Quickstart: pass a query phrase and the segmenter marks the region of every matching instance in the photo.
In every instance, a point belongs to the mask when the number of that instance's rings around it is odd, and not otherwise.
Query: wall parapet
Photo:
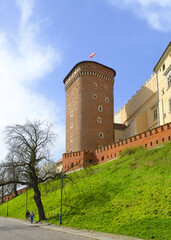
[[[130,137],[114,143],[99,148],[93,151],[84,151],[80,152],[63,154],[63,171],[75,164],[74,170],[77,169],[86,167],[88,164],[92,164],[96,165],[105,162],[116,159],[116,158],[120,157],[120,153],[123,149],[131,147],[142,146],[148,149],[151,148],[158,146],[163,143],[171,140],[171,122],[166,124],[149,130]]]
[[[5,202],[10,200],[16,197],[15,193],[13,192],[10,194],[8,194],[3,197],[4,198],[0,200],[3,202]],[[20,195],[26,191],[27,189],[27,187],[24,187],[24,188],[17,190],[17,194]]]
[[[145,88],[147,84],[155,77],[156,77],[156,73],[152,73],[150,78],[148,80],[147,78],[145,84],[140,87],[136,92],[136,93],[131,96],[131,98],[126,102],[128,103],[125,103],[123,107],[122,107],[117,111],[113,114],[116,115],[120,113],[126,106],[127,105],[134,99],[135,96],[136,98],[137,94],[139,94],[144,88],[144,86]]]

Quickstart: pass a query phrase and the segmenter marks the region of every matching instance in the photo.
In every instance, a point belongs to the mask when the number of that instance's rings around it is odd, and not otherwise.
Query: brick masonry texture
[[[90,61],[86,61],[77,64],[71,71],[64,80],[66,93],[66,152],[73,152],[87,150],[91,149],[95,149],[100,146],[103,146],[110,143],[114,142],[113,125],[113,88],[115,72],[114,70],[98,63]],[[102,107],[102,111],[97,110],[100,105]],[[100,123],[98,122],[98,118],[101,118],[102,122]],[[99,137],[99,133],[103,133],[103,137]]]
[[[96,150],[88,151],[81,151],[63,154],[63,171],[67,171],[67,169],[69,169],[68,171],[72,171],[80,169],[92,164],[96,165],[105,162],[116,159],[120,156],[120,151],[127,148],[138,146],[142,146],[148,149],[159,146],[162,144],[171,140],[171,122],[164,125],[142,133],[136,135],[118,142],[104,146],[105,147],[97,148]]]
[[[13,193],[6,195],[3,197],[2,201],[5,202],[12,199],[16,197],[14,191]],[[23,193],[28,189],[26,188],[27,187],[23,188],[17,191],[18,195],[19,195]]]

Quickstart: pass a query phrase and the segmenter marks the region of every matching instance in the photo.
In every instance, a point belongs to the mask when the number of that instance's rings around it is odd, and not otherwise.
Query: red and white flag
[[[95,56],[96,53],[94,52],[88,56],[91,58],[94,56]]]

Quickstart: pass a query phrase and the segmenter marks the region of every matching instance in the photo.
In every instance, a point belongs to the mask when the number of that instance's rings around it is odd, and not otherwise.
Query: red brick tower
[[[113,128],[113,89],[114,79],[116,72],[112,69],[96,62],[90,61],[84,61],[75,65],[73,68],[65,78],[64,80],[66,95],[66,152],[71,152],[86,150],[92,150],[98,147],[113,143],[114,139]]]

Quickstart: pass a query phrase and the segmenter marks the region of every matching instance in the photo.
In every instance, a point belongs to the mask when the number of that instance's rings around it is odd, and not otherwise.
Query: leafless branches
[[[0,180],[0,186],[3,187],[10,184],[14,184],[16,190],[17,184],[26,185],[34,189],[34,197],[39,213],[39,220],[45,219],[45,215],[43,207],[41,200],[41,196],[40,191],[38,185],[43,182],[47,181],[49,179],[55,179],[58,175],[55,170],[54,163],[50,159],[50,153],[49,149],[52,146],[56,136],[53,131],[54,124],[45,122],[37,121],[32,122],[28,121],[23,125],[18,125],[10,126],[6,127],[5,132],[5,141],[8,145],[9,149],[9,152],[6,160],[1,167],[2,171],[6,171],[6,178]]]

